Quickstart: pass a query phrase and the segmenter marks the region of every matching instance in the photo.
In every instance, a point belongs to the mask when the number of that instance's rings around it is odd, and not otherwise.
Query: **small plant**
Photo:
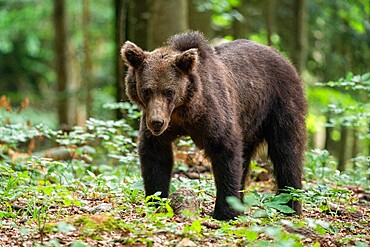
[[[304,167],[304,171],[305,179],[307,180],[316,179],[321,179],[330,178],[333,173],[336,169],[337,163],[327,150],[314,149],[309,152],[306,153],[306,163]]]
[[[45,229],[46,223],[49,217],[48,210],[50,207],[50,203],[46,200],[39,205],[38,204],[40,203],[35,200],[37,199],[31,199],[28,206],[27,205],[26,210],[31,217],[33,222],[35,222],[37,227],[38,234],[40,235],[40,240],[42,244],[44,242],[43,241],[45,233]]]
[[[229,204],[236,210],[241,212],[245,212],[249,214],[254,218],[261,218],[265,217],[274,218],[278,212],[288,214],[296,212],[293,209],[286,205],[289,201],[293,199],[293,196],[290,194],[284,193],[277,195],[266,193],[268,194],[260,194],[255,191],[244,195],[243,199],[244,203],[240,202],[239,198],[231,197],[227,199]]]
[[[357,201],[356,197],[354,197],[353,193],[347,189],[340,188],[330,187],[322,183],[320,183],[314,186],[313,185],[309,186],[305,192],[300,194],[300,199],[304,202],[307,207],[317,208],[322,211],[329,212],[336,214],[336,210],[340,207],[338,205],[334,208],[330,207],[331,204],[334,205],[351,204]]]
[[[147,208],[146,212],[149,217],[153,217],[154,219],[159,218],[163,218],[163,217],[167,218],[171,218],[175,215],[174,214],[173,210],[170,205],[170,200],[166,198],[162,198],[158,196],[161,194],[157,192],[153,195],[147,196],[145,200],[145,205],[146,203]]]

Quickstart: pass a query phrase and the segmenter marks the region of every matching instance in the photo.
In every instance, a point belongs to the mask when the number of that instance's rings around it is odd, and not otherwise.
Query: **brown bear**
[[[128,67],[126,79],[126,92],[131,101],[139,105],[143,111],[139,135],[139,155],[146,196],[161,192],[161,197],[168,197],[173,161],[172,142],[180,136],[189,135],[196,145],[205,151],[211,162],[217,191],[213,218],[221,220],[230,220],[239,214],[227,202],[226,198],[230,196],[241,198],[250,162],[258,146],[265,141],[268,146],[268,154],[273,163],[278,190],[283,193],[287,186],[301,189],[302,162],[306,138],[305,120],[306,104],[303,86],[297,73],[292,65],[272,48],[250,41],[242,39],[212,47],[199,32],[188,32],[171,37],[165,46],[150,52],[145,51],[128,41],[122,46],[121,55]],[[289,203],[297,213],[301,215],[301,205],[296,201]]]

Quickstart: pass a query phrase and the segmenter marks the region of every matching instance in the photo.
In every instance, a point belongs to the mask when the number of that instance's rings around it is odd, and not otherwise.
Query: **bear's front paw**
[[[231,220],[236,218],[240,213],[235,210],[229,208],[227,209],[217,210],[215,209],[212,215],[213,218],[219,220],[226,221]]]
[[[298,215],[302,215],[302,208],[300,202],[291,200],[292,201],[288,202],[288,206],[290,206],[294,211],[295,209],[295,214]]]

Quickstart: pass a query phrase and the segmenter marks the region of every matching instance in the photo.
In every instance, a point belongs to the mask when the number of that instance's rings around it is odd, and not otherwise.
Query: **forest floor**
[[[312,150],[306,153],[304,171],[303,190],[291,190],[289,194],[275,195],[270,164],[260,161],[251,163],[251,178],[244,192],[244,204],[232,197],[229,203],[242,214],[236,219],[228,222],[213,220],[211,216],[215,200],[215,189],[210,162],[195,148],[190,139],[180,139],[175,146],[175,167],[170,190],[170,199],[160,200],[155,207],[150,202],[157,197],[145,198],[137,154],[137,132],[123,120],[101,120],[90,118],[84,126],[77,126],[67,132],[51,130],[43,125],[32,126],[28,121],[26,125],[11,124],[9,119],[5,119],[5,125],[0,125],[0,247],[13,246],[175,246],[283,246],[370,246],[370,201],[369,160],[364,156],[354,168],[342,173],[336,170],[337,164],[326,150]],[[287,216],[292,210],[285,204],[293,198],[301,201],[304,213],[300,216]]]
[[[325,183],[313,180],[304,182],[305,193],[309,194],[303,202],[303,214],[299,216],[287,216],[270,207],[263,195],[271,195],[274,185],[268,173],[260,172],[254,179],[263,181],[251,181],[246,190],[249,194],[259,198],[255,204],[246,210],[244,215],[235,220],[227,222],[216,221],[210,217],[215,199],[212,176],[207,163],[190,166],[180,165],[174,174],[172,191],[178,190],[183,195],[188,190],[192,191],[190,197],[185,197],[189,204],[197,201],[195,208],[187,207],[186,203],[181,205],[185,210],[180,213],[170,208],[171,202],[164,200],[158,210],[145,203],[140,177],[137,171],[130,177],[124,172],[125,176],[117,179],[116,170],[108,168],[103,175],[90,167],[89,178],[64,186],[58,184],[56,176],[51,175],[50,170],[58,172],[58,176],[63,176],[65,180],[72,179],[86,172],[80,162],[68,161],[53,161],[49,159],[46,163],[31,159],[27,163],[31,169],[38,169],[38,175],[45,174],[36,184],[31,183],[33,174],[17,171],[18,179],[9,175],[7,184],[2,183],[2,198],[8,192],[12,192],[7,201],[2,201],[0,209],[0,246],[176,246],[180,247],[191,246],[370,246],[370,198],[367,190],[358,186],[340,185],[333,183]],[[13,187],[22,176],[32,178],[18,184],[18,189]],[[63,163],[73,167],[74,174],[69,174]],[[183,155],[178,159],[184,159],[183,165],[190,159]],[[6,169],[2,167],[2,176],[7,174]],[[19,160],[12,164],[13,169],[18,164]],[[66,169],[63,174],[57,169]]]

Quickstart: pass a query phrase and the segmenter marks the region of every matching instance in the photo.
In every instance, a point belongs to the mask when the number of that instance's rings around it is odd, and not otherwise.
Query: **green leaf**
[[[258,205],[259,203],[258,199],[255,194],[251,193],[247,194],[245,194],[243,198],[244,204],[249,208],[253,206]]]
[[[282,230],[280,228],[271,226],[270,227],[266,227],[264,231],[265,232],[267,236],[273,237],[275,238],[281,235],[282,234]]]
[[[254,241],[258,239],[259,235],[257,232],[253,231],[246,231],[245,236],[247,239],[247,240],[252,241]]]
[[[201,233],[202,228],[201,224],[199,220],[195,220],[190,227],[190,230],[194,231],[198,233]]]
[[[45,187],[42,189],[42,190],[45,195],[51,195],[51,194],[53,191],[53,187],[49,186]]]
[[[96,179],[96,175],[92,172],[88,170],[85,171],[93,178]]]
[[[282,193],[272,198],[271,202],[274,202],[280,204],[285,204],[289,202],[292,198],[292,194]]]
[[[255,211],[254,211],[252,215],[253,218],[266,218],[268,216],[266,210],[260,209]]]
[[[54,238],[55,239],[50,239],[52,240],[48,241],[46,246],[59,247],[60,247],[60,243],[59,243],[58,239]]]
[[[323,235],[328,231],[326,229],[320,226],[317,226],[317,228],[316,226],[314,230],[320,234]]]
[[[286,205],[282,205],[277,203],[268,202],[270,203],[265,203],[265,207],[268,208],[273,208],[281,212],[286,214],[290,214],[296,212],[293,209]]]
[[[267,247],[272,246],[269,244],[271,243],[265,240],[261,240],[260,242],[259,240],[257,246],[260,247]]]
[[[357,241],[355,244],[356,247],[365,247],[369,245],[365,242],[361,241]]]
[[[76,228],[72,225],[65,222],[59,222],[57,225],[57,229],[59,232],[66,233],[76,230]]]
[[[30,229],[29,229],[25,227],[20,227],[20,231],[22,233],[20,234],[27,235],[30,233]]]
[[[226,199],[230,206],[234,209],[240,212],[244,212],[248,210],[250,208],[248,207],[240,201],[240,199],[236,197],[227,197]]]
[[[314,242],[316,243],[312,246],[315,247],[320,247],[320,243],[318,242]]]
[[[166,215],[170,218],[171,218],[175,215],[174,214],[173,210],[168,201],[165,203],[165,207],[167,211],[167,214]]]
[[[69,246],[74,247],[87,247],[88,245],[80,241],[75,241],[77,242],[74,242]]]

